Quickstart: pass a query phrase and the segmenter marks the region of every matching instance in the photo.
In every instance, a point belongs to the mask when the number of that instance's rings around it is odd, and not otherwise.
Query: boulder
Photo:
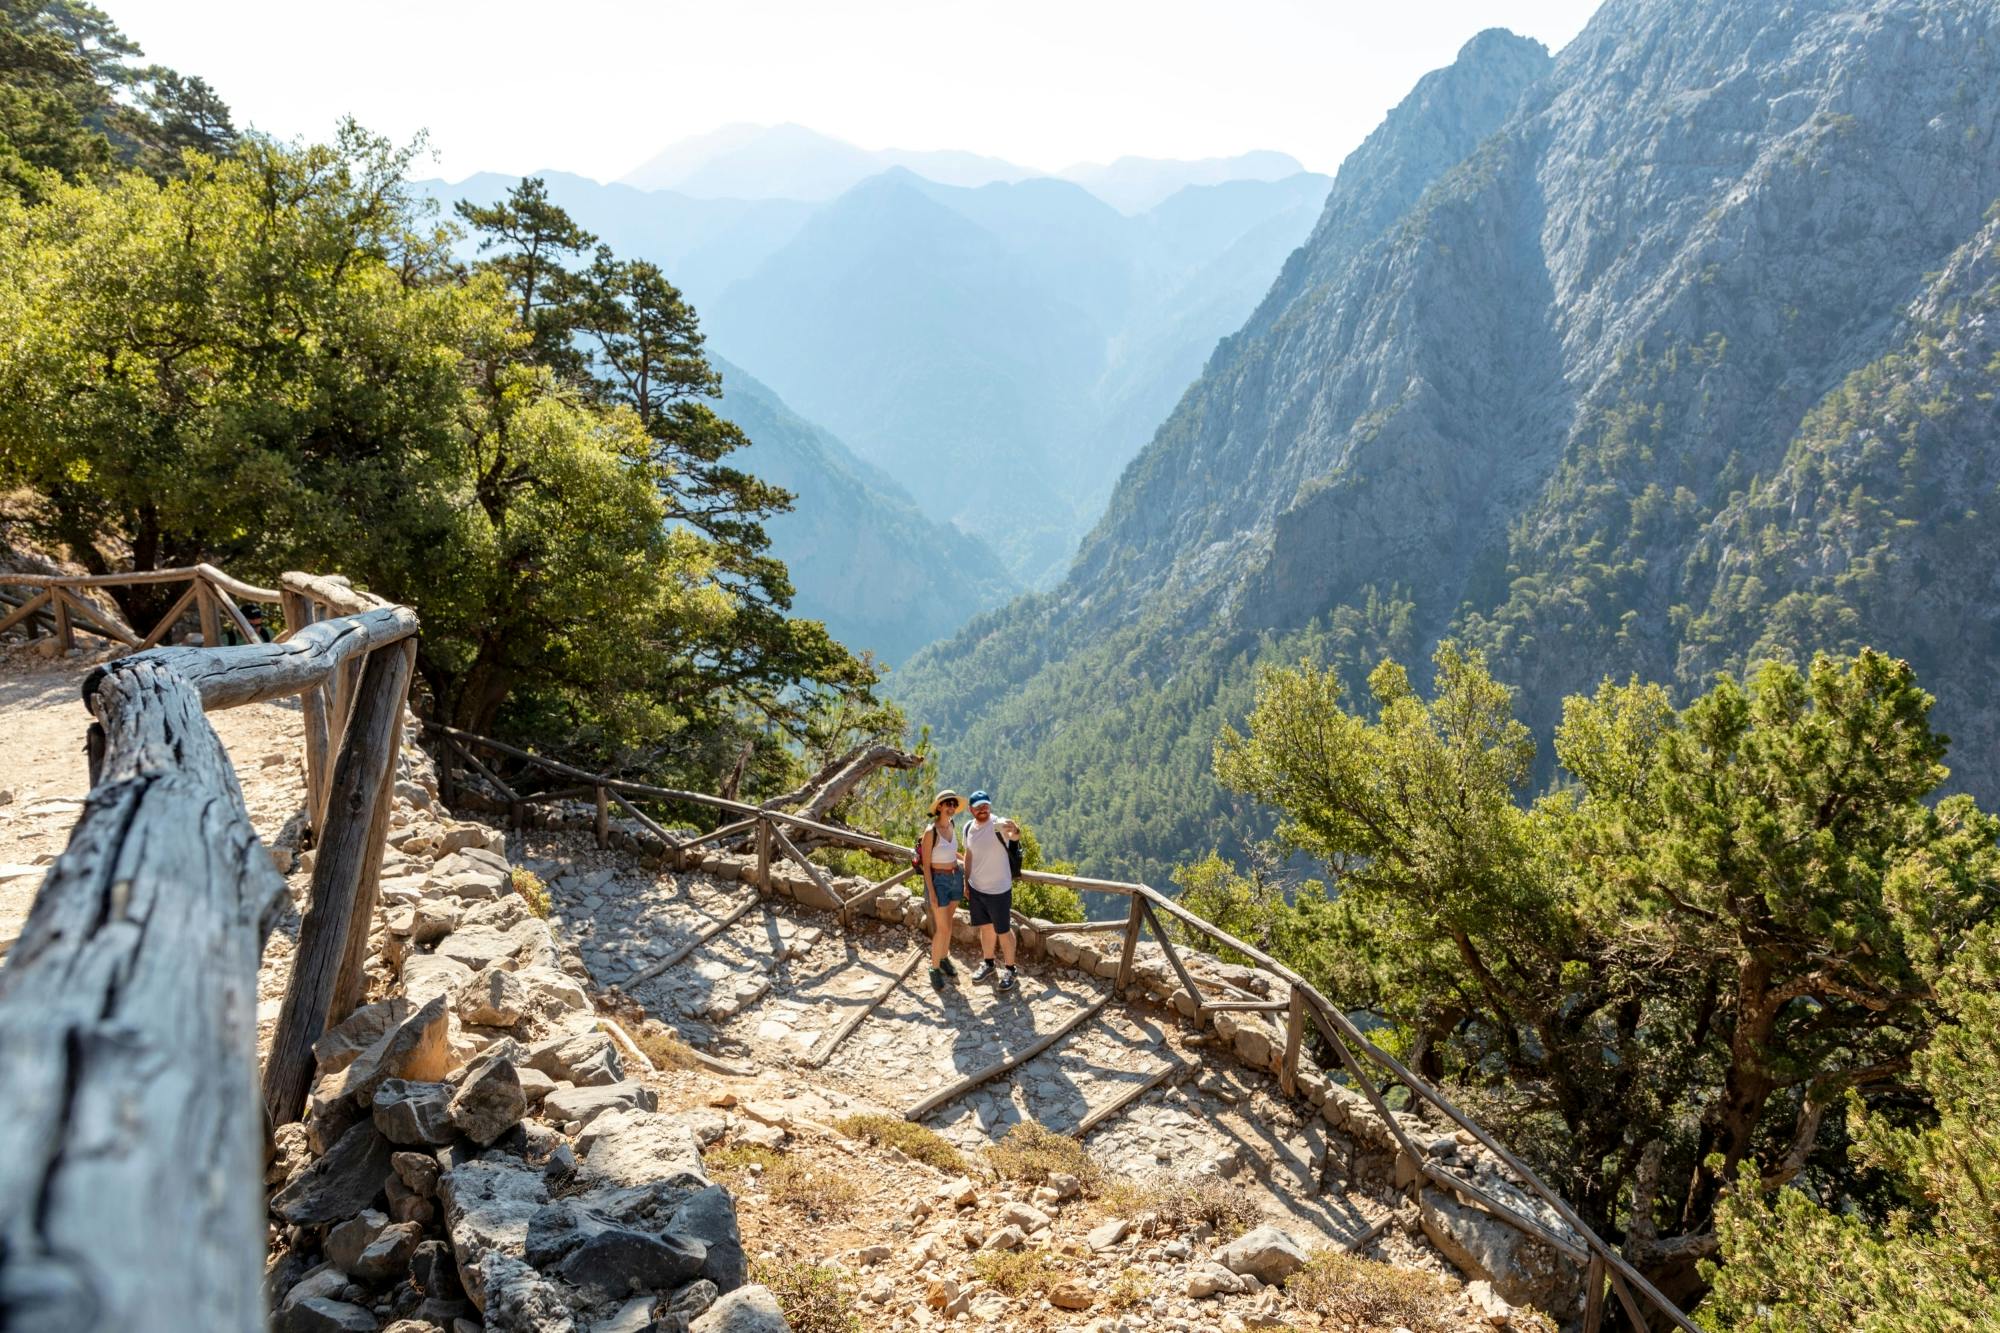
[[[1130,1228],[1129,1220],[1120,1218],[1109,1220],[1090,1230],[1085,1237],[1086,1243],[1093,1252],[1099,1252],[1113,1248],[1123,1240]]]
[[[1000,1216],[1003,1223],[1018,1226],[1024,1234],[1032,1234],[1050,1225],[1050,1217],[1027,1203],[1013,1202],[1002,1209]]]
[[[637,1082],[619,1082],[598,1086],[559,1088],[545,1096],[542,1110],[545,1118],[559,1123],[577,1121],[587,1124],[597,1116],[612,1109],[637,1109],[650,1111],[657,1109],[657,1097],[651,1088]]]
[[[463,1291],[449,1246],[438,1240],[425,1240],[418,1245],[412,1255],[409,1267],[411,1281],[416,1290],[429,1298],[447,1300],[459,1299]]]
[[[310,1297],[285,1308],[272,1322],[273,1333],[377,1333],[379,1325],[374,1316],[362,1307],[323,1297]]]
[[[690,1320],[699,1316],[713,1306],[721,1294],[714,1282],[704,1278],[697,1278],[673,1292],[666,1303],[665,1313],[676,1314]]]
[[[519,1256],[526,1247],[531,1221],[549,1202],[547,1185],[541,1172],[497,1152],[456,1164],[440,1174],[437,1196],[444,1206],[445,1225],[459,1269],[459,1278],[476,1305],[484,1304],[479,1282],[479,1262],[490,1252]]]
[[[1574,1312],[1581,1279],[1575,1267],[1543,1243],[1483,1211],[1467,1207],[1442,1192],[1425,1187],[1418,1196],[1420,1226],[1433,1245],[1472,1279],[1484,1279],[1501,1298],[1513,1305],[1532,1305],[1561,1320]]]
[[[710,1185],[700,1190],[687,1200],[672,1217],[667,1228],[668,1234],[700,1242],[707,1252],[700,1274],[720,1292],[732,1291],[742,1285],[747,1275],[747,1259],[742,1247],[736,1210],[729,1192],[720,1186]]]
[[[1221,1264],[1212,1261],[1197,1265],[1189,1271],[1186,1293],[1191,1298],[1199,1299],[1218,1294],[1232,1294],[1241,1290],[1241,1278]]]
[[[375,1088],[386,1079],[397,1078],[420,1081],[439,1080],[451,1067],[448,1026],[449,1016],[445,999],[440,995],[391,1026],[338,1074],[321,1079],[311,1095],[317,1112],[348,1099],[366,1107]]]
[[[478,1061],[449,1105],[450,1122],[473,1141],[482,1146],[490,1145],[524,1119],[528,1109],[527,1097],[511,1061],[504,1057]]]
[[[693,1132],[677,1118],[634,1106],[616,1106],[594,1114],[575,1142],[584,1169],[593,1181],[630,1186],[687,1175],[707,1184]],[[548,1117],[583,1118],[564,1114],[578,1108],[577,1096],[636,1087],[650,1096],[651,1090],[636,1084],[625,1084],[606,1089],[572,1089],[551,1094],[544,1102]]]
[[[348,1219],[371,1205],[381,1193],[393,1150],[391,1143],[370,1122],[364,1122],[349,1129],[334,1144],[331,1149],[280,1191],[272,1201],[272,1210],[285,1221],[298,1225],[328,1223]]]
[[[444,1146],[451,1142],[455,1133],[450,1117],[452,1088],[443,1082],[412,1082],[401,1079],[388,1079],[378,1086],[373,1095],[372,1117],[375,1125],[390,1142],[400,1145]]]
[[[397,1222],[384,1227],[358,1256],[348,1271],[357,1279],[378,1284],[402,1278],[407,1272],[410,1261],[423,1236],[421,1226],[414,1222]]]
[[[1253,1275],[1267,1285],[1280,1284],[1306,1263],[1305,1251],[1291,1236],[1276,1227],[1261,1226],[1232,1241],[1217,1253],[1218,1260],[1233,1273]]]
[[[495,1250],[481,1255],[473,1281],[466,1284],[482,1314],[485,1333],[575,1333],[575,1323],[560,1289],[522,1261]]]
[[[1057,1308],[1073,1311],[1087,1310],[1095,1302],[1095,1294],[1088,1283],[1078,1278],[1069,1278],[1058,1283],[1048,1291],[1048,1300]]]
[[[623,1079],[622,1066],[614,1042],[604,1032],[594,1030],[556,1037],[534,1046],[523,1063],[558,1080],[566,1080],[580,1087],[599,1086],[619,1082]]]
[[[657,1291],[675,1287],[699,1275],[706,1257],[706,1248],[701,1242],[671,1235],[664,1237],[626,1228],[611,1228],[596,1232],[575,1248],[564,1260],[557,1272],[594,1302],[603,1302],[642,1291]]]
[[[278,1306],[279,1311],[305,1299],[317,1297],[335,1300],[350,1284],[349,1276],[331,1263],[320,1265],[290,1287]]]
[[[319,1078],[340,1072],[392,1027],[405,1019],[413,1009],[409,999],[398,996],[381,1002],[358,1007],[346,1018],[323,1033],[313,1044]]]
[[[762,1285],[749,1285],[723,1296],[707,1311],[690,1324],[690,1333],[792,1333],[773,1294]]]
[[[328,1234],[324,1246],[325,1257],[336,1269],[352,1274],[359,1257],[389,1225],[388,1217],[377,1211],[369,1209],[333,1227]]]
[[[426,1004],[439,997],[454,995],[475,975],[474,969],[455,959],[437,954],[418,954],[406,958],[400,969],[405,994],[411,1004]]]
[[[565,972],[543,965],[522,967],[514,975],[524,989],[528,1006],[536,1009],[560,1011],[587,1011],[590,1007],[590,999],[580,983]]]
[[[497,1027],[511,1027],[520,1022],[529,1005],[529,990],[512,972],[500,967],[491,967],[477,974],[455,993],[455,1007],[460,1019],[467,1023]]]
[[[392,1169],[408,1188],[419,1197],[428,1198],[434,1197],[439,1174],[439,1167],[436,1159],[428,1154],[412,1152],[395,1152],[391,1158]]]

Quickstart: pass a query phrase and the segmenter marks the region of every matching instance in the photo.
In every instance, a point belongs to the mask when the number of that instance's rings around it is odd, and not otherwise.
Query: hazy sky
[[[254,0],[97,0],[154,60],[209,79],[246,124],[284,136],[324,136],[343,113],[401,139],[428,128],[442,175],[558,168],[609,180],[625,173],[670,142],[732,122],[798,122],[870,148],[964,148],[1047,169],[1127,154],[1197,158],[1272,147],[1330,173],[1423,72],[1444,64],[1476,30],[1501,25],[1559,48],[1579,31],[1599,0],[1016,0],[705,0],[701,2],[352,0],[336,5]]]

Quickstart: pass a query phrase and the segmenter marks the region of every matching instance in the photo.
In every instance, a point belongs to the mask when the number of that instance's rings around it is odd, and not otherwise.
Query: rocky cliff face
[[[1088,841],[1064,794],[1120,759],[1158,770],[1160,744],[1127,751],[1087,719],[1113,697],[1144,706],[1165,689],[1183,703],[1148,726],[1212,726],[1245,698],[1253,661],[1305,637],[1356,667],[1385,649],[1421,659],[1430,640],[1453,633],[1487,650],[1538,727],[1552,723],[1563,695],[1632,672],[1694,688],[1714,667],[1866,641],[1916,658],[1941,687],[1993,658],[1991,631],[1951,642],[1894,609],[1887,585],[1925,578],[1925,602],[1979,628],[1993,594],[1975,517],[1993,506],[1985,330],[1974,314],[1985,214],[2000,192],[2000,4],[1613,0],[1551,65],[1520,39],[1489,32],[1422,84],[1341,170],[1323,219],[1244,329],[1224,345],[1138,460],[1056,596],[971,629],[912,668],[904,696],[943,733],[947,753],[1049,808],[1028,811]],[[1219,796],[1190,790],[1191,813],[1171,812],[1115,853],[1139,860],[1184,854],[1230,833]],[[2000,787],[1988,755],[1958,755],[1962,781],[1990,798]],[[1943,378],[1955,384],[1948,422],[1919,409]],[[1976,698],[1944,698],[1946,730],[1974,717]],[[1079,701],[1070,679],[1116,682]],[[1841,387],[1868,366],[1876,387]],[[1958,536],[1931,535],[1944,513]]]

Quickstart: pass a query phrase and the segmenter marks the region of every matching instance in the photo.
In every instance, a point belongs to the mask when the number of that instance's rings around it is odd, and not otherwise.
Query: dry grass
[[[784,1157],[775,1168],[767,1169],[762,1178],[766,1190],[773,1200],[809,1221],[818,1222],[848,1219],[857,1210],[861,1197],[861,1190],[848,1175],[833,1167],[813,1165],[799,1158]]]
[[[689,1070],[703,1068],[692,1049],[671,1029],[657,1021],[649,1019],[628,1031],[634,1044],[640,1049],[658,1070]]]
[[[1109,1311],[1116,1312],[1131,1308],[1149,1299],[1154,1292],[1156,1281],[1153,1275],[1140,1268],[1127,1267],[1101,1296],[1101,1304]]]
[[[1044,1295],[1058,1283],[1072,1274],[1056,1263],[1048,1250],[1024,1248],[1012,1251],[982,1250],[972,1256],[972,1267],[979,1278],[1009,1296]]]
[[[1046,1184],[1052,1176],[1063,1174],[1075,1177],[1086,1194],[1095,1194],[1102,1184],[1102,1168],[1075,1139],[1054,1132],[1034,1122],[1024,1120],[1014,1126],[1000,1142],[987,1150],[988,1161],[1002,1178],[1016,1179],[1032,1184]]]
[[[546,920],[552,911],[552,902],[544,881],[535,873],[523,867],[514,867],[511,872],[511,883],[514,891],[524,899],[533,915]]]
[[[1146,1235],[1183,1234],[1205,1223],[1218,1240],[1231,1239],[1256,1226],[1262,1216],[1254,1196],[1242,1187],[1212,1174],[1159,1175],[1136,1181],[1119,1181],[1108,1187],[1101,1201],[1105,1211],[1130,1218]]]
[[[768,1174],[781,1165],[785,1160],[782,1154],[770,1148],[744,1143],[732,1143],[713,1147],[703,1153],[703,1165],[713,1175],[734,1177],[757,1172]]]
[[[952,1144],[926,1127],[890,1115],[865,1114],[848,1116],[836,1122],[835,1126],[842,1134],[881,1146],[896,1149],[908,1157],[949,1173],[963,1173],[966,1169],[965,1158]]]
[[[1459,1296],[1451,1284],[1439,1278],[1356,1257],[1334,1249],[1315,1250],[1305,1267],[1287,1281],[1286,1291],[1302,1310],[1321,1316],[1327,1327],[1347,1333],[1401,1326],[1415,1333],[1452,1333],[1457,1326],[1451,1315]]]
[[[784,1263],[760,1263],[752,1267],[751,1280],[768,1288],[774,1295],[793,1333],[859,1333],[862,1325],[852,1309],[852,1298],[841,1284],[838,1270],[806,1262]]]

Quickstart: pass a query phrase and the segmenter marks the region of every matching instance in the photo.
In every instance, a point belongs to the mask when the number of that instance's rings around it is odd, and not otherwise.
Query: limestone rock
[[[1220,1262],[1233,1273],[1253,1275],[1263,1283],[1274,1285],[1281,1283],[1305,1264],[1306,1256],[1302,1247],[1286,1232],[1271,1226],[1260,1226],[1224,1246],[1216,1255]]]
[[[323,1078],[344,1069],[394,1025],[406,1018],[412,1009],[411,1001],[398,995],[379,1003],[361,1006],[321,1035],[313,1044],[318,1075]]]
[[[556,1037],[531,1048],[525,1063],[557,1080],[566,1080],[580,1087],[599,1086],[619,1082],[623,1077],[622,1066],[613,1040],[602,1031],[593,1031]]]
[[[1541,1242],[1484,1212],[1461,1205],[1443,1192],[1425,1187],[1418,1196],[1419,1220],[1426,1237],[1469,1277],[1490,1282],[1493,1291],[1512,1305],[1533,1305],[1560,1318],[1569,1314],[1582,1281],[1574,1267]]]
[[[529,989],[510,971],[500,967],[491,967],[476,975],[457,992],[455,998],[456,1011],[463,1021],[484,1026],[511,1027],[521,1020],[529,1003]]]
[[[1218,1294],[1233,1294],[1241,1289],[1240,1280],[1236,1274],[1220,1263],[1207,1262],[1196,1266],[1189,1272],[1186,1292],[1189,1297],[1199,1299]]]
[[[272,1201],[272,1210],[288,1222],[301,1225],[333,1222],[350,1218],[370,1205],[381,1193],[383,1181],[390,1168],[391,1144],[370,1122],[362,1122],[345,1132],[327,1153],[285,1187]]]
[[[722,1296],[710,1309],[691,1323],[689,1333],[792,1333],[773,1294],[762,1285],[751,1285]]]
[[[323,1297],[310,1297],[285,1308],[272,1323],[273,1333],[377,1333],[379,1323],[369,1311],[359,1306]]]
[[[475,975],[474,969],[455,959],[437,954],[419,954],[406,957],[401,966],[401,976],[405,994],[411,1004],[427,1004],[438,997],[454,995]]]
[[[734,1201],[728,1191],[719,1186],[710,1185],[699,1190],[670,1218],[667,1233],[700,1242],[707,1252],[700,1275],[719,1292],[732,1292],[742,1285],[747,1275],[747,1259],[742,1246]]]
[[[671,1235],[663,1237],[625,1228],[614,1228],[596,1232],[569,1254],[557,1272],[594,1301],[600,1302],[642,1291],[655,1291],[677,1286],[699,1275],[707,1252],[701,1242]]]
[[[451,1067],[448,1039],[448,1013],[444,998],[440,995],[389,1028],[339,1073],[320,1080],[311,1097],[317,1109],[351,1099],[365,1105],[377,1085],[390,1078],[424,1081],[440,1079]]]
[[[543,1111],[544,1117],[557,1122],[580,1121],[586,1125],[599,1114],[614,1109],[655,1110],[658,1098],[651,1088],[637,1082],[619,1082],[600,1086],[560,1088],[544,1097]]]
[[[388,1079],[375,1088],[372,1111],[373,1123],[390,1142],[400,1145],[444,1146],[452,1141],[454,1130],[450,1117],[451,1087],[443,1082],[413,1082],[401,1079]]]
[[[1046,1214],[1028,1204],[1015,1202],[1002,1209],[1000,1216],[1003,1223],[1017,1226],[1025,1234],[1032,1234],[1049,1226],[1050,1220]]]
[[[482,1146],[490,1145],[522,1120],[528,1109],[527,1097],[511,1061],[503,1057],[479,1061],[449,1104],[450,1122],[474,1142]]]
[[[476,1281],[466,1283],[484,1317],[486,1333],[575,1333],[575,1322],[559,1288],[523,1262],[496,1250],[484,1253],[477,1264]]]

